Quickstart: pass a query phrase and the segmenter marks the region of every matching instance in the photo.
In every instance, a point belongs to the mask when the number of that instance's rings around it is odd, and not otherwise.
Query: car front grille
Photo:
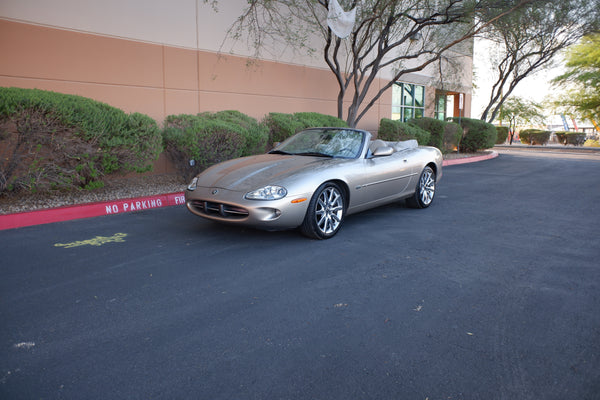
[[[207,215],[211,215],[220,216],[224,218],[231,219],[242,219],[246,218],[249,214],[248,210],[244,209],[244,208],[221,203],[198,200],[191,200],[190,204],[194,209],[200,213]]]

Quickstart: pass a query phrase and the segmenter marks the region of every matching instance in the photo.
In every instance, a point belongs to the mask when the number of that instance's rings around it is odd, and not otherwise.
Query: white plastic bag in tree
[[[329,0],[328,14],[327,21],[329,27],[335,35],[341,38],[345,38],[349,36],[352,31],[356,17],[356,7],[346,13],[337,0]]]

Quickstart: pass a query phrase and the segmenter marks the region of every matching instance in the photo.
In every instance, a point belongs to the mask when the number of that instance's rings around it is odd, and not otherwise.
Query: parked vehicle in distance
[[[212,220],[270,230],[279,230],[297,228],[306,236],[317,239],[329,239],[337,233],[347,215],[403,199],[412,207],[423,208],[430,206],[434,198],[437,183],[442,175],[442,153],[436,148],[417,145],[415,140],[395,142],[372,140],[369,131],[346,128],[312,128],[297,133],[265,154],[229,160],[208,168],[193,179],[185,193],[187,208],[194,214]]]

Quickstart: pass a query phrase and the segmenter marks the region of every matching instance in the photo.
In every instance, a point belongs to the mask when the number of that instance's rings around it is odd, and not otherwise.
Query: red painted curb
[[[475,162],[487,160],[492,159],[498,157],[498,153],[496,151],[492,151],[490,154],[482,156],[472,157],[467,157],[458,159],[448,160],[443,161],[443,166],[449,166]]]
[[[4,215],[0,215],[0,230],[10,229],[70,220],[117,214],[135,211],[165,207],[185,204],[184,192],[166,194],[120,200],[92,203],[74,206],[70,206]],[[489,155],[449,160],[443,161],[443,166],[448,166],[476,162],[491,159],[498,156],[498,152],[492,151]]]
[[[86,204],[74,206],[70,206],[4,215],[0,215],[0,230],[16,228],[49,223],[85,218],[116,214],[185,204],[184,192],[174,193],[144,197]]]

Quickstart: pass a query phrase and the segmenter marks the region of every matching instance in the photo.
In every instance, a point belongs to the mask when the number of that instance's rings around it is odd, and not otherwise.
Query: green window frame
[[[421,118],[424,116],[425,104],[425,86],[400,82],[395,82],[392,88],[392,114],[391,119],[396,120],[401,120],[404,122],[412,118]]]

